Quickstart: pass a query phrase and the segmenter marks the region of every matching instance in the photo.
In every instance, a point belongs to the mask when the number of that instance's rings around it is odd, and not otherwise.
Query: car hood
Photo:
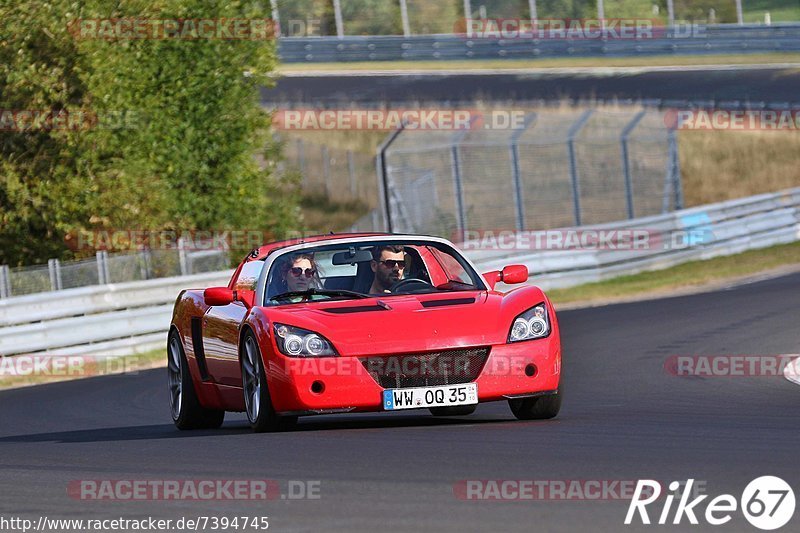
[[[505,342],[513,317],[507,318],[502,310],[503,296],[498,293],[472,291],[441,294],[408,295],[341,301],[319,302],[264,308],[270,321],[304,328],[317,332],[331,341],[341,355],[346,356],[431,351],[454,347],[483,346]]]

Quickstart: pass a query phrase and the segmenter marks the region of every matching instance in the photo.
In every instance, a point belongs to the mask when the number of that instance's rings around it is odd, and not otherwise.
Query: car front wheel
[[[517,419],[524,420],[551,419],[557,416],[560,410],[563,396],[563,386],[559,385],[556,393],[542,396],[527,398],[520,398],[509,400],[509,405],[513,414]]]
[[[295,425],[297,417],[278,415],[273,409],[268,389],[266,376],[259,347],[254,335],[249,331],[244,335],[241,362],[244,398],[247,416],[252,428],[256,432],[271,432],[289,429]]]

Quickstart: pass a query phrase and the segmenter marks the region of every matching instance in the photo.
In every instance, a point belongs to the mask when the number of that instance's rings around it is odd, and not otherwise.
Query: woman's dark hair
[[[284,292],[288,291],[288,286],[286,281],[289,271],[297,261],[305,259],[311,263],[313,269],[316,271],[313,277],[314,283],[317,287],[321,287],[320,272],[313,253],[299,252],[294,254],[289,254],[289,256],[281,259],[281,263],[278,267],[278,276],[275,278],[273,283],[279,287],[280,291]]]

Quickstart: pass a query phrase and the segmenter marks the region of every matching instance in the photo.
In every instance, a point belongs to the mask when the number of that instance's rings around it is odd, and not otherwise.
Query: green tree
[[[89,129],[18,132],[3,132],[0,156],[0,206],[2,210],[0,262],[15,264],[41,261],[49,257],[71,255],[64,239],[69,233],[99,229],[263,229],[279,236],[296,227],[300,211],[292,199],[294,186],[272,173],[280,148],[269,140],[269,116],[258,106],[259,88],[269,84],[276,61],[275,40],[177,39],[80,39],[67,30],[75,19],[137,18],[154,20],[177,19],[268,18],[269,14],[259,3],[215,0],[122,1],[110,8],[107,2],[97,0],[77,3],[27,0],[0,9],[3,39],[0,43],[0,109],[64,109],[95,114],[102,120]]]

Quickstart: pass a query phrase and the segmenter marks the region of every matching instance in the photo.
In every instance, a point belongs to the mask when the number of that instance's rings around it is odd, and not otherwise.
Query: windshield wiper
[[[314,295],[331,296],[344,296],[361,299],[370,297],[367,295],[353,291],[341,289],[319,289],[311,288],[304,291],[293,291],[280,294],[270,297],[270,301],[275,300],[282,300],[298,296],[310,296]]]

